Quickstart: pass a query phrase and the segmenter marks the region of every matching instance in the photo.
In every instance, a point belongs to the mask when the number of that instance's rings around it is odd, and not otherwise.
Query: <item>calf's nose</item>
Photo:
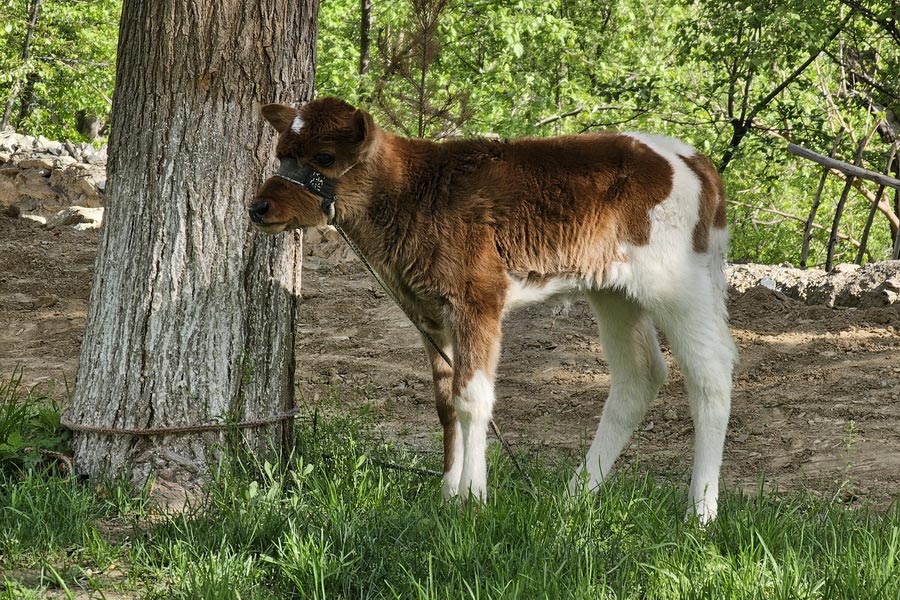
[[[260,200],[252,203],[248,208],[250,218],[253,222],[260,223],[262,222],[270,207],[269,201],[265,200]]]

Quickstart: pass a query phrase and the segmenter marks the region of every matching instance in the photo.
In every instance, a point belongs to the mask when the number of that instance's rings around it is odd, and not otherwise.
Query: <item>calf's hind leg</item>
[[[729,418],[733,366],[737,353],[729,332],[726,317],[723,310],[718,309],[712,286],[698,285],[690,299],[684,299],[675,306],[664,311],[657,320],[666,337],[684,376],[694,427],[694,452],[693,469],[689,493],[688,515],[696,515],[702,524],[707,523],[716,517],[720,469],[726,431]]]
[[[595,490],[602,480],[610,475],[614,463],[646,412],[666,378],[667,366],[659,347],[656,331],[652,321],[642,308],[619,293],[607,291],[595,291],[587,295],[596,315],[602,348],[610,370],[610,391],[603,408],[600,422],[584,463],[576,472],[569,486],[570,493],[577,493],[583,484],[582,472],[587,471],[587,489]]]

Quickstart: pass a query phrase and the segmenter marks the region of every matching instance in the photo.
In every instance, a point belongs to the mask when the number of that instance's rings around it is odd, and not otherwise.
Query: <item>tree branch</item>
[[[746,122],[751,123],[757,114],[763,109],[789,85],[801,75],[805,70],[841,32],[849,21],[854,16],[855,11],[851,10],[829,35],[817,50],[813,53],[783,81],[757,104],[747,116]]]
[[[548,117],[537,122],[532,126],[535,128],[541,127],[543,126],[560,120],[567,117],[575,116],[579,114],[585,110],[585,106],[579,106],[573,110],[549,117]]]
[[[773,214],[805,224],[807,219],[803,217],[771,208],[756,206],[751,204],[733,200],[728,200],[729,205],[743,206],[754,210],[761,211]],[[838,232],[837,237],[850,243],[855,247],[859,249],[860,243],[851,236],[843,233]],[[814,223],[813,222],[812,228],[820,230],[829,231],[830,228]]]

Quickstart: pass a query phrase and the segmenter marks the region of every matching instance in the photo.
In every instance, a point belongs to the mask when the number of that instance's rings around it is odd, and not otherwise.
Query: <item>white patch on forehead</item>
[[[295,118],[292,124],[291,129],[293,133],[299,133],[303,127],[305,123],[302,117],[298,114]]]

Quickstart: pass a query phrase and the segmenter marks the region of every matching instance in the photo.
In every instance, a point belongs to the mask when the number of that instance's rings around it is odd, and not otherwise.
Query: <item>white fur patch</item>
[[[694,150],[683,142],[672,138],[647,134],[629,133],[628,135],[646,145],[669,162],[673,173],[672,188],[668,197],[650,210],[651,231],[648,244],[643,246],[622,245],[618,250],[628,258],[626,264],[610,265],[601,286],[621,289],[633,298],[649,306],[662,298],[693,293],[693,284],[696,277],[707,277],[706,269],[692,249],[693,230],[699,218],[700,181],[679,155],[694,155]]]
[[[616,253],[616,259],[611,261],[607,266],[602,276],[600,287],[606,287],[616,289],[625,289],[632,278],[632,269],[630,259],[631,245],[623,242],[618,245]]]
[[[494,386],[483,370],[477,370],[457,399],[456,406],[459,418],[463,422],[488,421],[491,417],[494,400]]]
[[[486,436],[494,402],[494,391],[492,382],[483,371],[478,370],[456,399],[455,404],[461,429],[464,448],[459,490],[464,495],[470,493],[479,499],[485,499],[487,487],[486,476]]]
[[[292,132],[296,133],[300,133],[305,124],[303,118],[298,114],[295,118],[292,124],[291,128]]]
[[[695,430],[693,470],[689,495],[689,512],[705,524],[716,516],[719,474],[730,405],[732,367],[736,355],[727,325],[723,255],[727,248],[727,231],[714,229],[710,234],[710,250],[704,254],[693,251],[693,231],[699,220],[701,181],[681,157],[695,156],[695,150],[680,140],[651,134],[629,133],[630,137],[642,143],[668,161],[672,169],[672,187],[669,196],[650,210],[650,235],[647,245],[620,245],[599,287],[616,288],[630,301],[622,304],[594,302],[603,346],[610,369],[611,386],[598,429],[584,464],[569,485],[574,493],[585,484],[593,490],[610,474],[613,464],[652,401],[665,376],[665,362],[660,353],[653,324],[663,332],[684,375]],[[587,470],[585,481],[579,475]]]
[[[662,149],[678,155],[689,157],[695,155],[696,151],[693,147],[679,139],[663,135],[640,132],[625,132],[624,134],[637,140],[645,144],[656,151]]]
[[[551,297],[572,292],[577,286],[573,281],[560,278],[554,278],[542,283],[530,283],[524,280],[508,277],[508,285],[505,308],[510,309],[530,303],[539,302]]]

